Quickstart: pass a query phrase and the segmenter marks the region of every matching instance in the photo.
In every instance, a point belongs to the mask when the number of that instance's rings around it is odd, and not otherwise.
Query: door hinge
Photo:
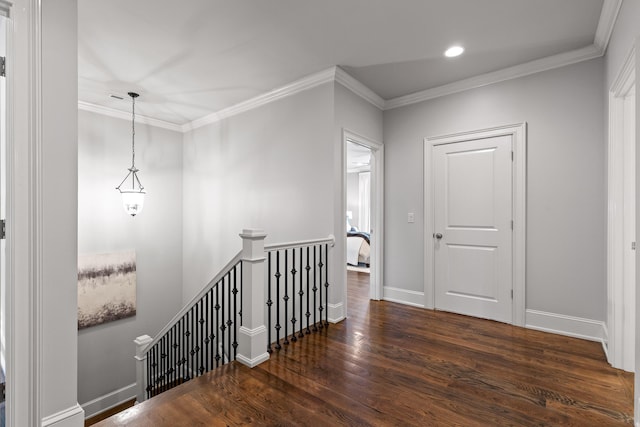
[[[511,228],[513,231],[514,227],[514,222],[515,221],[511,220]]]
[[[7,220],[4,219],[0,220],[0,240],[6,238],[6,221]]]
[[[0,56],[0,77],[5,77],[6,75],[6,57]]]
[[[514,161],[514,153],[515,152],[511,151],[511,160]]]
[[[636,250],[636,242],[632,242],[631,244],[631,248],[632,250]]]
[[[513,288],[511,291],[511,299],[513,299],[514,295]]]

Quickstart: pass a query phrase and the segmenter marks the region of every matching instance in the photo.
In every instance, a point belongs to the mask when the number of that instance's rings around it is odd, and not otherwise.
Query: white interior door
[[[434,195],[434,249],[435,309],[512,323],[512,144],[510,135],[486,138],[433,146]]]

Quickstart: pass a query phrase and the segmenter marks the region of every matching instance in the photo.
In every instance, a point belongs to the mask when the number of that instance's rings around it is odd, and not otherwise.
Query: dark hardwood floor
[[[234,362],[101,422],[99,426],[122,426],[308,425],[313,426],[355,425],[478,426],[600,426],[633,425],[633,375],[613,369],[607,364],[600,344],[457,315],[368,300],[368,274],[349,272],[349,318],[274,353],[269,361],[252,370]]]

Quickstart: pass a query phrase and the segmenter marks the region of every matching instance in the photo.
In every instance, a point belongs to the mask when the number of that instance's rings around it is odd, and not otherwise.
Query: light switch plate
[[[415,216],[413,212],[409,212],[408,215],[408,223],[414,223],[415,221]]]

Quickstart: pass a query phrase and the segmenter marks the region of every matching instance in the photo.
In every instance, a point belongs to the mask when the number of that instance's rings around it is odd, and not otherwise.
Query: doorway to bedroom
[[[343,140],[344,156],[344,209],[343,213],[346,232],[344,237],[346,281],[344,302],[348,300],[353,292],[362,293],[361,288],[365,282],[368,286],[369,299],[380,300],[382,295],[382,217],[383,164],[383,148],[381,144],[358,135],[345,131]]]

